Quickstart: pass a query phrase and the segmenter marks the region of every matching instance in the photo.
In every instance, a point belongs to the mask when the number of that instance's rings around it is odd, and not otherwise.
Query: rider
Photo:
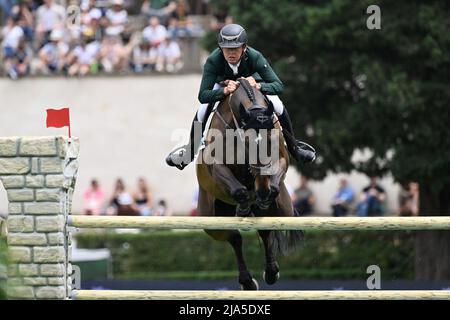
[[[286,109],[278,96],[284,89],[282,83],[261,53],[247,45],[247,35],[245,29],[237,24],[228,24],[221,29],[218,38],[218,43],[220,48],[216,48],[207,59],[204,68],[202,80],[198,97],[201,105],[194,118],[191,128],[190,140],[188,144],[174,150],[167,156],[166,161],[169,166],[175,166],[182,171],[193,160],[202,137],[194,135],[194,125],[201,123],[203,133],[210,111],[209,104],[220,101],[237,89],[239,85],[237,79],[243,77],[253,86],[260,90],[273,104],[274,108],[284,132],[285,139],[289,152],[298,162],[307,163],[315,160],[315,153],[312,147],[295,139],[291,121]],[[218,85],[221,81],[225,86]]]

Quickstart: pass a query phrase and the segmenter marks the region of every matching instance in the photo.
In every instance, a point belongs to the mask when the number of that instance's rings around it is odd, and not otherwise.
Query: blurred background
[[[80,167],[73,202],[74,214],[107,215],[196,215],[197,187],[194,165],[180,171],[165,165],[164,158],[173,147],[186,141],[191,119],[199,104],[197,97],[204,60],[216,46],[218,30],[228,23],[239,23],[247,29],[250,46],[263,53],[285,85],[285,91],[281,97],[292,117],[297,137],[313,145],[319,157],[312,165],[291,167],[285,180],[294,205],[305,216],[393,216],[446,215],[450,213],[450,136],[449,132],[450,4],[446,1],[313,1],[123,0],[0,0],[1,49],[0,58],[0,136],[53,135],[66,134],[65,129],[45,129],[45,109],[70,107],[73,134],[81,140]],[[450,287],[450,233],[445,231],[421,232],[314,232],[308,233],[304,248],[294,255],[280,259],[282,279],[275,289],[340,289],[365,288],[366,268],[374,263],[382,269],[383,288],[428,289]],[[159,232],[118,230],[113,232],[89,231],[78,233],[74,260],[81,268],[84,288],[175,289],[234,289],[236,275],[233,255],[227,244],[216,243],[200,232]],[[246,233],[244,247],[250,267],[255,271],[263,268],[263,253],[254,233]],[[6,192],[0,187],[0,216],[8,214]]]

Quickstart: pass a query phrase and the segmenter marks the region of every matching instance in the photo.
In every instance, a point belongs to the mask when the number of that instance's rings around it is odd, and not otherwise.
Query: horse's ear
[[[274,112],[274,108],[273,104],[269,99],[269,104],[267,110],[267,115],[271,116]]]
[[[250,115],[250,112],[246,109],[242,103],[240,103],[239,110],[240,114],[240,118],[245,121],[249,119]]]

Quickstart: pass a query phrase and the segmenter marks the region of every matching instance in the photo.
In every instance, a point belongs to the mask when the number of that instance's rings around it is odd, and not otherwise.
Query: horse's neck
[[[232,109],[230,103],[230,96],[229,96],[224,99],[224,100],[220,102],[217,108],[217,112],[219,112],[221,116],[228,126],[234,128],[235,126],[233,118],[233,114]]]

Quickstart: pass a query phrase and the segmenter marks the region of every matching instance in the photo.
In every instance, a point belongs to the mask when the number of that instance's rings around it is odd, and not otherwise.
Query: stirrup
[[[305,142],[298,140],[296,140],[297,144],[298,147],[304,150],[308,150],[313,152],[316,153],[316,150],[310,145]]]
[[[173,151],[167,156],[165,160],[168,165],[171,166],[176,167],[180,170],[182,170],[192,161],[185,161],[187,160],[186,156],[187,156],[187,146],[183,146]]]

